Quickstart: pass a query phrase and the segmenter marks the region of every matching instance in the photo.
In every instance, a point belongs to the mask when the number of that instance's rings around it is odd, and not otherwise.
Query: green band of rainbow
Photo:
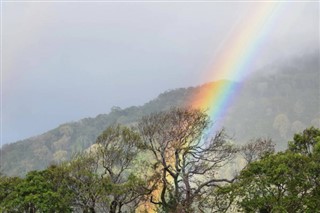
[[[264,3],[260,3],[251,8],[248,15],[249,16],[244,19],[248,21],[236,27],[238,29],[234,31],[224,46],[222,51],[215,60],[214,65],[208,75],[212,79],[230,79],[243,80],[249,72],[251,67],[259,52],[261,46],[267,37],[275,21],[275,14],[278,13],[280,3],[274,2],[266,2]],[[235,82],[225,81],[219,81],[216,83],[209,87],[211,88],[204,87],[204,90],[194,97],[192,105],[195,107],[209,110],[209,115],[214,122],[219,122],[220,119],[224,117],[227,108],[231,103],[234,98],[232,98],[238,91],[241,84]]]

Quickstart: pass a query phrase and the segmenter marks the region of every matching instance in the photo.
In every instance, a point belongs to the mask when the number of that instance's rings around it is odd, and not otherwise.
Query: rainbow
[[[214,65],[206,75],[206,79],[219,79],[217,82],[203,87],[192,99],[191,104],[194,107],[207,110],[212,120],[217,124],[224,117],[227,108],[231,103],[235,94],[235,91],[239,90],[239,83],[223,80],[220,79],[236,79],[238,81],[243,80],[246,76],[258,54],[259,50],[266,38],[274,22],[276,12],[279,8],[280,3],[274,2],[267,2],[263,3],[255,4],[250,8],[249,15],[243,19],[247,22],[238,25],[234,31],[233,29],[230,35],[223,44],[221,53],[220,51],[214,61]]]
[[[259,50],[273,25],[276,13],[279,8],[279,3],[275,2],[264,2],[266,3],[253,4],[253,5],[248,12],[248,16],[243,18],[246,22],[237,26],[235,30],[232,30],[229,37],[223,42],[222,49],[214,60],[214,64],[206,75],[204,79],[219,79],[215,83],[202,86],[201,88],[191,100],[190,105],[195,108],[199,108],[207,110],[212,120],[216,123],[225,115],[227,107],[230,105],[236,92],[239,88],[241,84],[233,81],[223,80],[224,79],[235,79],[238,81],[243,80],[247,75],[254,60],[257,56]],[[156,212],[150,205],[148,206],[143,206],[150,212]],[[209,137],[214,129],[212,129],[202,134]],[[160,191],[159,190],[152,193],[155,197],[159,196]]]

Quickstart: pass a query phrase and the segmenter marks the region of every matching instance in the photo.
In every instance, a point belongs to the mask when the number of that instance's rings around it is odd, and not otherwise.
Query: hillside
[[[300,131],[309,126],[320,126],[320,88],[319,65],[317,56],[299,58],[289,62],[283,62],[275,67],[267,67],[270,71],[262,75],[258,72],[240,84],[241,91],[235,91],[234,100],[227,110],[226,116],[222,124],[234,139],[235,143],[243,143],[255,137],[270,137],[276,142],[279,149],[285,148],[287,140],[291,138],[294,133]],[[109,113],[99,115],[94,118],[85,118],[77,122],[63,124],[56,128],[41,135],[2,146],[2,172],[8,175],[25,175],[28,171],[43,169],[51,163],[67,160],[75,153],[89,147],[101,132],[112,123],[133,124],[142,116],[154,112],[166,110],[173,106],[188,106],[192,97],[201,90],[209,89],[219,82],[213,82],[200,86],[170,90],[163,93],[153,100],[141,106],[134,106],[124,109],[113,107]]]

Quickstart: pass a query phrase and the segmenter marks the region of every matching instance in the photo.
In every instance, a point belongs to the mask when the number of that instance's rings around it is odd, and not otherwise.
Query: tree
[[[289,149],[284,152],[280,152],[275,154],[268,154],[259,160],[250,163],[241,173],[236,182],[224,188],[221,192],[230,199],[243,211],[248,212],[317,212],[320,208],[320,130],[313,128],[305,129],[302,134],[296,134],[293,141],[289,142]]]
[[[11,206],[10,202],[14,197],[16,184],[17,185],[21,183],[22,179],[18,177],[8,177],[1,175],[0,176],[0,212],[4,212],[13,209],[9,206]]]
[[[15,178],[11,178],[7,179],[7,185],[10,191],[5,197],[1,204],[2,208],[5,212],[70,212],[72,211],[70,203],[70,199],[69,194],[63,188],[59,187],[55,181],[55,177],[53,174],[51,168],[41,171],[32,171],[28,173],[25,179],[20,180]]]
[[[104,195],[101,180],[98,174],[98,164],[96,156],[85,153],[81,154],[75,155],[71,161],[65,165],[65,169],[67,173],[67,177],[65,177],[65,187],[69,189],[73,194],[72,205],[77,208],[79,208],[85,213],[96,213],[96,206],[100,203]]]
[[[109,211],[111,213],[116,213],[114,212],[122,213],[122,207],[126,205],[128,209],[130,205],[137,204],[139,200],[146,194],[151,192],[146,186],[146,182],[140,179],[141,176],[135,174],[135,163],[139,150],[137,145],[140,141],[140,136],[138,133],[127,127],[117,125],[113,125],[106,129],[97,139],[96,143],[98,144],[97,153],[103,172],[101,176],[103,180],[103,186],[107,193],[110,200]]]
[[[262,158],[263,156],[267,154],[274,153],[275,149],[271,139],[267,139],[259,138],[257,139],[251,140],[250,142],[244,145],[240,148],[240,153],[247,162],[247,163],[251,163],[252,162]]]
[[[235,150],[227,141],[227,136],[223,130],[219,131],[215,136],[205,140],[203,136],[204,132],[209,129],[210,120],[203,110],[192,109],[173,108],[165,112],[155,113],[145,117],[139,122],[138,127],[142,137],[142,146],[146,151],[150,153],[151,162],[154,162],[153,171],[159,175],[157,195],[153,194],[150,199],[153,204],[160,205],[163,211],[168,212],[195,212],[194,208],[197,204],[199,211],[208,208],[198,201],[209,195],[208,188],[219,186],[219,184],[232,181],[225,178],[219,178],[216,171],[232,158]]]
[[[295,134],[294,137],[293,141],[289,141],[289,150],[293,152],[311,156],[316,150],[314,150],[316,145],[320,143],[320,129],[314,128],[315,127],[311,127],[309,128],[304,130],[302,134]]]

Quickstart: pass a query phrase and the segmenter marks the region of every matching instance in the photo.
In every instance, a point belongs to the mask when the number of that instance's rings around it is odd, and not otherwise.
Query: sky
[[[210,78],[210,69],[228,42],[237,36],[239,26],[245,26],[250,16],[261,2],[165,2],[58,2],[16,1],[2,1],[1,16],[2,64],[1,92],[2,98],[1,109],[2,113],[1,117],[2,127],[1,144],[13,142],[43,133],[63,123],[74,121],[87,117],[93,117],[102,113],[108,113],[113,106],[125,107],[142,105],[166,90],[199,85],[210,81],[219,80]],[[308,54],[312,52],[319,52],[319,5],[318,1],[308,2],[300,2],[291,3],[287,2],[281,4],[273,19],[272,24],[268,29],[262,42],[252,61],[249,74],[282,59]],[[231,80],[242,80],[229,78]]]

